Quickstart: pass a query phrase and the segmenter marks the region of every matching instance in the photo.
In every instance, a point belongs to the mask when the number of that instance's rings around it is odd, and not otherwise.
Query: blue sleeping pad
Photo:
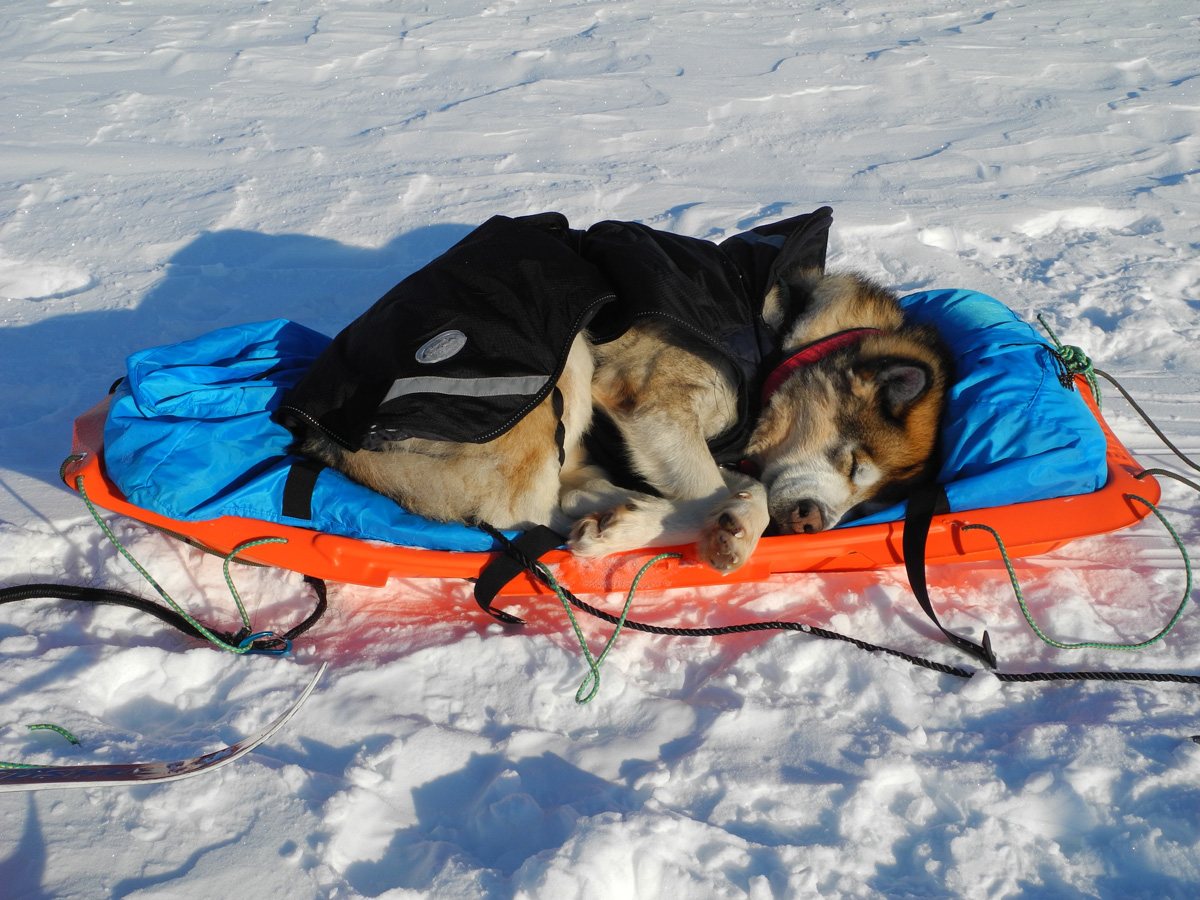
[[[127,360],[127,376],[113,396],[104,436],[106,471],[131,504],[180,521],[197,521],[232,515],[426,549],[477,551],[493,549],[492,538],[472,527],[434,522],[404,511],[394,502],[327,468],[319,473],[312,496],[310,518],[284,515],[284,486],[298,458],[288,452],[293,436],[272,419],[272,411],[331,339],[293,321],[275,320],[217,330],[196,339],[136,353]],[[944,290],[912,293],[901,301],[912,319],[938,325],[956,357],[957,374],[944,427],[940,476],[954,511],[1092,492],[1104,485],[1107,470],[1104,434],[1079,394],[1062,386],[1051,345],[1001,303],[976,291]],[[847,525],[900,519],[905,509],[901,504]]]

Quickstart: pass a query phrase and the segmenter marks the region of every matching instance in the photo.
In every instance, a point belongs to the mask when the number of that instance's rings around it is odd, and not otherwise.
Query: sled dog
[[[762,302],[762,320],[776,334],[783,362],[764,374],[760,408],[750,425],[740,470],[718,466],[706,442],[730,429],[738,415],[733,365],[666,320],[638,321],[616,340],[593,344],[585,331],[574,337],[553,398],[546,397],[508,431],[485,443],[460,443],[412,437],[372,449],[348,450],[311,428],[298,443],[297,450],[396,500],[402,507],[431,519],[522,529],[545,523],[566,535],[575,554],[591,557],[643,547],[695,544],[698,558],[721,573],[744,565],[767,528],[783,534],[818,532],[832,527],[855,509],[894,501],[910,486],[928,475],[950,377],[947,353],[934,328],[907,324],[893,293],[855,273],[827,274],[816,268],[791,272],[770,288]],[[586,454],[584,437],[600,415],[608,418],[622,437],[630,466],[654,492],[620,487]]]

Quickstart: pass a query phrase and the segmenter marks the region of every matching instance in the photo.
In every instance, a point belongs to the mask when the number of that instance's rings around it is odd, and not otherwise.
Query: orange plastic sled
[[[74,490],[81,481],[87,497],[97,506],[143,522],[197,546],[225,556],[243,544],[264,538],[282,538],[286,542],[255,545],[238,554],[240,560],[288,569],[325,580],[382,587],[390,577],[476,578],[497,553],[429,550],[365,541],[247,518],[225,517],[196,523],[173,520],[129,504],[106,475],[103,458],[103,429],[108,406],[107,398],[74,421],[73,453],[63,468],[63,479]],[[997,530],[1011,558],[1050,552],[1078,538],[1120,530],[1145,518],[1151,510],[1132,496],[1157,504],[1162,491],[1153,476],[1134,478],[1144,470],[1114,435],[1101,415],[1085,378],[1077,375],[1076,384],[1107,437],[1108,480],[1102,489],[1089,494],[935,516],[928,537],[925,561],[929,564],[1000,559],[996,540],[984,530],[964,530],[967,525],[982,524]],[[746,566],[722,577],[681,547],[682,559],[668,559],[646,571],[638,587],[647,590],[766,581],[772,574],[869,570],[902,564],[903,521],[830,530],[816,534],[764,537]],[[575,594],[626,591],[637,572],[663,548],[612,555],[600,560],[581,560],[564,551],[552,551],[542,559]],[[548,589],[526,573],[510,582],[500,594],[522,596],[545,593]]]

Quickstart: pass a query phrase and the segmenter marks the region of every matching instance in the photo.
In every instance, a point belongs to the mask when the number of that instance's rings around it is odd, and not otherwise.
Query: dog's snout
[[[797,503],[792,516],[792,530],[796,533],[815,533],[824,530],[824,517],[820,506],[817,502],[807,499],[802,499]]]
[[[787,534],[815,533],[823,531],[836,519],[822,502],[812,497],[803,497],[796,499],[778,496],[770,506],[770,515],[780,533]]]

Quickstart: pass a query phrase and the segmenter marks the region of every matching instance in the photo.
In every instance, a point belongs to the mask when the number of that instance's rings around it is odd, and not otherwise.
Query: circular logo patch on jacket
[[[456,355],[465,345],[468,337],[461,331],[454,328],[440,333],[429,340],[416,351],[415,357],[417,362],[427,364],[442,362]]]

